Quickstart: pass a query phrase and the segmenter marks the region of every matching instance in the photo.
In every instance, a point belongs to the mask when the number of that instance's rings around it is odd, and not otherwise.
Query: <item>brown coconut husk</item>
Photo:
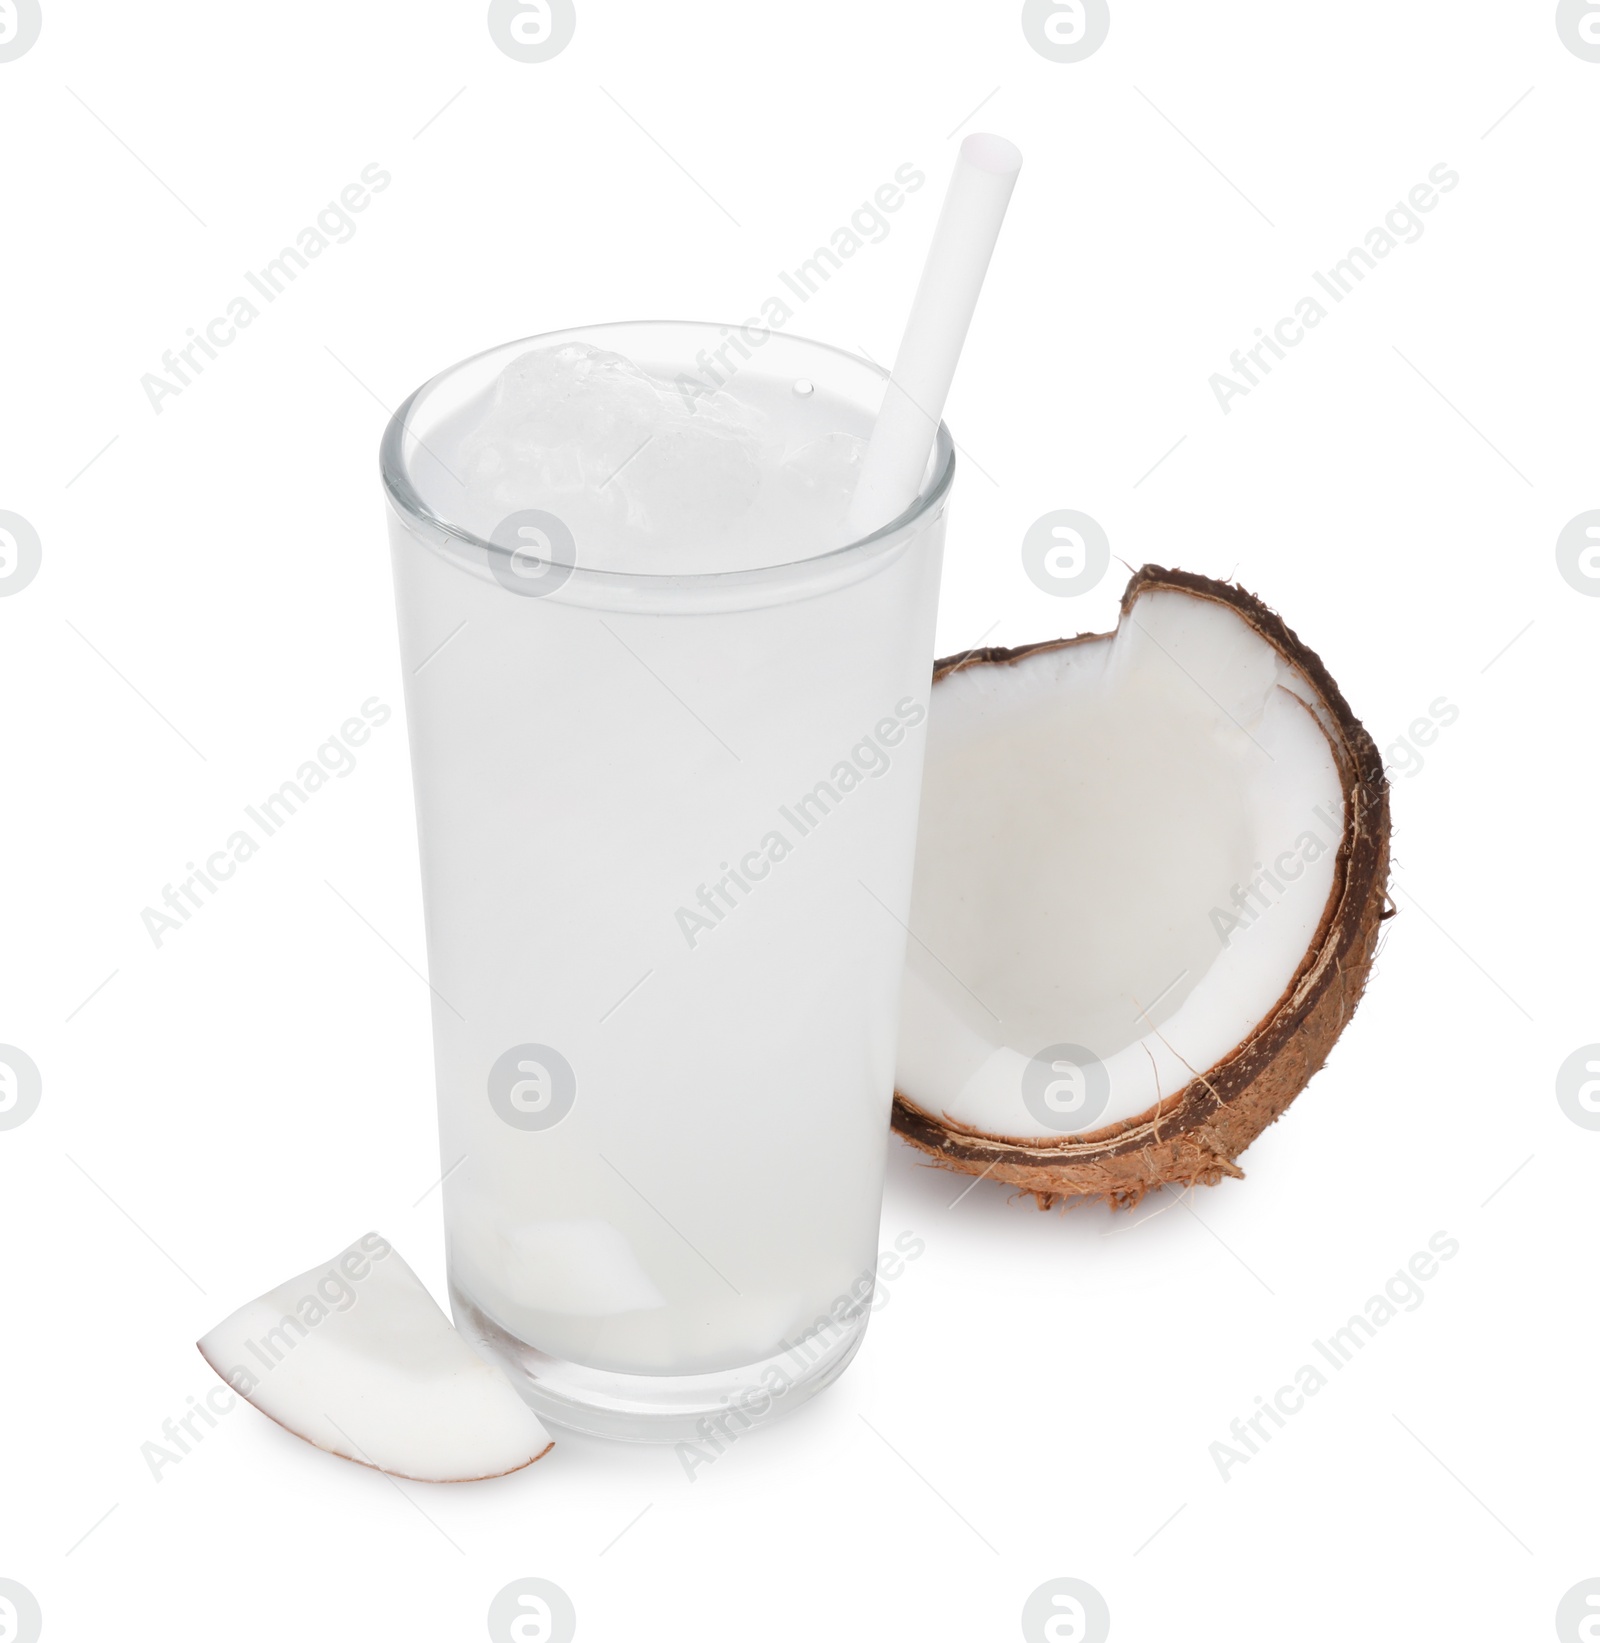
[[[1390,829],[1388,783],[1376,745],[1351,710],[1323,663],[1272,610],[1237,585],[1147,564],[1132,577],[1123,598],[1119,620],[1126,620],[1140,596],[1166,589],[1228,605],[1307,679],[1324,709],[1320,721],[1338,765],[1346,815],[1329,899],[1316,935],[1291,981],[1273,1008],[1234,1051],[1143,1113],[1084,1135],[1050,1139],[990,1135],[926,1111],[897,1090],[891,1120],[896,1131],[940,1168],[996,1179],[1032,1195],[1041,1209],[1086,1197],[1126,1209],[1166,1184],[1186,1187],[1244,1176],[1236,1160],[1266,1127],[1280,1117],[1320,1067],[1351,1016],[1367,983],[1383,923],[1393,912],[1387,893]],[[934,683],[960,670],[1013,665],[1022,657],[1108,636],[1091,634],[1010,649],[984,648],[935,663]]]

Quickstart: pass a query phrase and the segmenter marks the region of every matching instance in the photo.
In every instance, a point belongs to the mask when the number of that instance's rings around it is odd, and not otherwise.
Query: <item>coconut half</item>
[[[276,1422],[321,1449],[396,1476],[427,1482],[468,1481],[503,1475],[531,1464],[553,1447],[547,1433],[503,1375],[471,1350],[403,1259],[377,1234],[371,1232],[326,1265],[303,1273],[239,1309],[196,1343],[204,1359],[233,1389]]]
[[[970,653],[936,663],[902,1012],[894,1127],[938,1164],[1031,1191],[1041,1207],[1082,1195],[1129,1207],[1154,1187],[1242,1176],[1235,1160],[1318,1070],[1362,994],[1387,908],[1388,794],[1380,756],[1321,662],[1267,607],[1239,587],[1148,565],[1129,581],[1115,633]]]

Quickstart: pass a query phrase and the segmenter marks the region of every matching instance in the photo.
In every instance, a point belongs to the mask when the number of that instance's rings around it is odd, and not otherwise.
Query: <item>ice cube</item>
[[[860,472],[867,441],[857,436],[841,432],[833,432],[784,451],[777,476],[794,506],[819,524],[828,527],[842,527]]]
[[[469,485],[495,487],[497,500],[523,505],[539,499],[535,492],[558,494],[588,489],[596,491],[647,435],[658,412],[660,395],[651,379],[622,356],[578,343],[524,353],[503,371],[481,424],[462,441],[461,460]]]
[[[660,425],[645,440],[615,478],[630,503],[630,518],[645,530],[680,540],[697,533],[722,533],[748,511],[755,500],[761,479],[760,446],[737,430],[707,421]]]
[[[489,1281],[494,1294],[505,1297],[519,1307],[577,1317],[604,1317],[660,1308],[667,1303],[634,1252],[626,1234],[606,1220],[586,1219],[535,1221],[504,1227],[472,1222],[457,1229],[459,1253]]]
[[[762,460],[758,415],[724,392],[687,397],[621,355],[578,342],[526,352],[503,371],[480,423],[461,441],[457,465],[472,494],[503,512],[534,506],[548,507],[563,517],[578,537],[580,563],[609,556],[595,537],[625,526],[629,533],[680,543],[721,534],[751,507],[760,485]]]

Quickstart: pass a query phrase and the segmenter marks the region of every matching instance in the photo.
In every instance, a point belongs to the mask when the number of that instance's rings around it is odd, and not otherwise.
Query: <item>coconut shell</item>
[[[1308,680],[1322,706],[1321,722],[1335,757],[1345,802],[1344,832],[1336,858],[1332,889],[1318,931],[1288,986],[1270,1012],[1232,1053],[1142,1114],[1083,1135],[1040,1139],[988,1135],[926,1110],[896,1091],[892,1127],[940,1167],[1001,1181],[1033,1196],[1042,1210],[1060,1201],[1089,1197],[1126,1209],[1168,1183],[1184,1187],[1244,1176],[1236,1161],[1263,1129],[1280,1117],[1323,1063],[1363,995],[1384,921],[1394,912],[1387,895],[1390,829],[1388,784],[1378,750],[1321,661],[1275,613],[1242,588],[1190,573],[1146,565],[1131,578],[1120,608],[1124,621],[1140,595],[1163,589],[1224,603]],[[1011,649],[985,648],[935,662],[934,681],[967,669],[1014,665],[1022,657],[1108,636],[1090,634]]]

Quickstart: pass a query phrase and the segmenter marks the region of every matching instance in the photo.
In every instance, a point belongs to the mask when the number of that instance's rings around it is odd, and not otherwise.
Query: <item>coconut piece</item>
[[[1363,992],[1388,904],[1389,793],[1378,752],[1319,659],[1260,601],[1233,585],[1148,565],[1130,579],[1115,633],[967,653],[935,664],[894,1102],[894,1128],[942,1167],[1001,1180],[1035,1195],[1040,1207],[1082,1196],[1127,1208],[1153,1188],[1243,1176],[1235,1160],[1319,1069]]]
[[[204,1359],[232,1388],[276,1422],[320,1448],[396,1476],[427,1482],[466,1481],[503,1475],[529,1465],[553,1447],[547,1433],[499,1370],[478,1356],[454,1328],[411,1269],[380,1235],[370,1232],[325,1266],[315,1267],[240,1308],[196,1343]]]

